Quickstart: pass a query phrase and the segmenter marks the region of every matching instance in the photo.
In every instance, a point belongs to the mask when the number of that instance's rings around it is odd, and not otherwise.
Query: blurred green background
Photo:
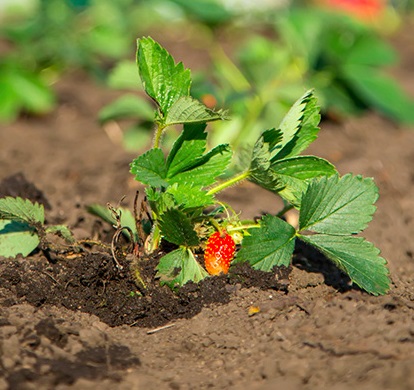
[[[396,34],[407,18],[413,18],[413,0],[387,2],[383,0],[318,0],[312,1],[266,0],[155,0],[151,1],[129,0],[0,0],[0,122],[9,123],[17,120],[22,113],[33,115],[46,114],[56,108],[55,83],[71,71],[80,69],[105,86],[125,92],[121,97],[102,109],[98,118],[103,126],[115,122],[122,128],[125,148],[135,150],[145,144],[151,136],[154,107],[143,94],[134,61],[137,37],[150,35],[168,48],[178,43],[189,50],[177,59],[193,70],[192,94],[208,106],[227,109],[233,121],[215,122],[211,130],[213,144],[231,142],[236,149],[249,144],[261,131],[275,126],[290,106],[306,89],[315,88],[324,116],[333,120],[342,120],[373,109],[396,123],[414,125],[414,101],[389,74],[388,69],[398,62],[398,54],[388,42],[391,35]]]

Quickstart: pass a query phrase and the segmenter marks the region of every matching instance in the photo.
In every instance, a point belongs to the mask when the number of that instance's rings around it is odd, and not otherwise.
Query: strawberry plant
[[[373,179],[351,174],[340,176],[331,163],[319,157],[300,154],[318,137],[320,112],[313,90],[306,91],[290,109],[278,126],[264,130],[258,138],[239,172],[229,168],[233,155],[231,145],[222,143],[208,150],[206,126],[209,121],[229,120],[226,111],[210,109],[190,95],[191,73],[181,62],[177,64],[169,53],[150,37],[138,40],[137,63],[144,90],[156,105],[154,120],[155,130],[152,147],[132,161],[130,169],[136,180],[145,185],[146,199],[138,213],[136,196],[134,215],[126,210],[109,207],[109,212],[95,205],[90,210],[114,224],[116,230],[110,247],[117,268],[122,270],[123,266],[117,259],[117,242],[121,234],[131,241],[133,257],[140,256],[139,261],[130,265],[139,285],[145,289],[139,267],[144,260],[143,251],[150,255],[162,247],[161,256],[156,267],[157,276],[162,284],[177,288],[191,281],[198,282],[211,275],[231,273],[231,264],[248,263],[254,269],[269,272],[278,267],[290,265],[297,239],[317,249],[346,274],[356,285],[374,295],[385,294],[389,289],[389,274],[385,261],[376,247],[357,234],[365,229],[374,215],[378,191]],[[20,253],[25,257],[38,247],[45,251],[80,251],[85,243],[110,248],[102,243],[89,240],[76,241],[67,227],[61,225],[45,226],[43,206],[23,199],[7,197],[0,200],[0,256],[14,257]],[[284,208],[276,215],[267,214],[256,220],[242,220],[229,205],[216,198],[220,192],[247,180],[283,198]],[[163,137],[170,127],[182,126],[181,132],[167,154],[163,149]],[[284,214],[293,207],[299,211],[298,227],[292,226],[283,219]],[[60,236],[66,241],[63,246],[55,246],[48,238],[51,233]]]
[[[232,150],[230,144],[220,144],[207,151],[207,122],[229,119],[226,112],[210,109],[190,95],[191,73],[181,63],[176,63],[171,55],[150,37],[138,39],[137,63],[144,90],[155,103],[155,132],[152,147],[132,161],[130,169],[136,180],[145,185],[146,196],[151,212],[151,231],[145,242],[145,250],[151,254],[166,241],[174,247],[160,258],[156,273],[162,283],[174,288],[190,281],[198,282],[209,275],[228,271],[228,264],[247,262],[255,269],[265,271],[290,264],[296,240],[300,240],[316,248],[350,277],[353,282],[366,291],[375,295],[386,293],[389,288],[388,270],[376,247],[357,234],[364,230],[374,214],[378,191],[373,179],[351,174],[340,176],[333,165],[322,158],[300,154],[318,137],[320,116],[319,109],[313,90],[307,91],[298,99],[277,127],[264,130],[255,142],[253,149],[242,170],[231,176],[227,171],[232,158]],[[266,215],[256,221],[242,221],[230,206],[219,201],[216,196],[221,192],[246,180],[252,182],[283,198],[285,206],[278,215]],[[180,134],[167,155],[163,149],[163,136],[170,126],[183,126]],[[299,226],[295,228],[280,217],[291,208],[299,210]],[[205,260],[205,269],[201,260],[203,252]]]

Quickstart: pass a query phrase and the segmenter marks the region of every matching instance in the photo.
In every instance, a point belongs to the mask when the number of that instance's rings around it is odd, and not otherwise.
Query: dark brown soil
[[[320,136],[309,151],[335,163],[341,173],[352,172],[375,177],[381,194],[376,215],[365,236],[382,250],[382,255],[388,259],[393,284],[389,295],[373,297],[351,286],[348,279],[316,253],[303,245],[296,248],[293,267],[274,274],[257,273],[246,267],[236,267],[228,277],[212,278],[198,286],[189,285],[177,294],[153,284],[143,293],[127,271],[118,271],[109,253],[92,246],[79,256],[50,255],[40,251],[28,258],[0,259],[0,389],[216,389],[385,389],[414,389],[414,242],[412,238],[414,222],[414,131],[391,123],[372,113],[343,123],[323,123]],[[90,203],[115,204],[126,194],[125,205],[131,206],[137,186],[128,172],[128,165],[134,156],[112,141],[96,122],[97,111],[116,95],[92,83],[85,75],[77,73],[68,76],[56,85],[61,103],[55,112],[42,118],[24,117],[14,124],[0,127],[0,196],[26,194],[46,205],[47,223],[67,223],[79,238],[110,238],[113,230],[85,211]],[[249,184],[243,184],[222,197],[247,217],[279,211],[280,204],[274,196]],[[411,26],[394,38],[403,60],[392,72],[414,97],[414,44]],[[145,260],[144,273],[146,280],[153,280],[153,260]]]

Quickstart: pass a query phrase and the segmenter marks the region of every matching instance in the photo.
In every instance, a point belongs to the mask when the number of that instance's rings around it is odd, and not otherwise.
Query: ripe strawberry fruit
[[[227,274],[232,260],[234,256],[235,250],[235,243],[232,237],[224,230],[216,232],[210,236],[207,242],[205,251],[204,256],[205,267],[209,274],[213,275],[217,275],[221,273]]]

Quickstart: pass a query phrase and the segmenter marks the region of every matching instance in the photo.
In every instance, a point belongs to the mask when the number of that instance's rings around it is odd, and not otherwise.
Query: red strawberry
[[[205,267],[209,274],[213,275],[217,275],[221,273],[227,274],[228,271],[235,252],[235,243],[232,237],[224,230],[223,231],[212,234],[209,238],[206,245],[206,249],[204,255]]]

